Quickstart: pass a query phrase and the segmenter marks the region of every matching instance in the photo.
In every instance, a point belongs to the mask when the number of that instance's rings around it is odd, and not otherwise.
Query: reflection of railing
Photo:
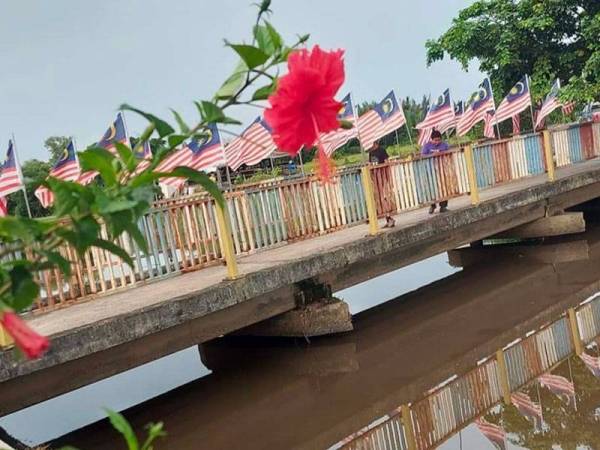
[[[478,366],[460,377],[456,377],[429,392],[424,398],[399,408],[336,444],[333,449],[426,450],[437,446],[461,429],[502,401],[510,403],[511,393],[517,391],[543,374],[548,372],[577,351],[578,342],[589,343],[600,334],[600,293],[584,302],[575,311],[571,310],[554,322],[512,343],[507,347],[481,362]],[[569,319],[574,314],[578,322],[573,328]]]
[[[157,202],[155,206],[139,223],[139,229],[148,242],[148,253],[142,252],[129,236],[122,236],[117,243],[124,247],[134,260],[134,267],[130,268],[120,259],[103,250],[93,249],[80,259],[70,247],[63,247],[60,252],[73,263],[73,275],[66,280],[56,271],[46,271],[38,275],[43,287],[41,295],[34,308],[47,310],[66,305],[83,298],[106,293],[145,282],[199,269],[224,261],[225,243],[231,241],[235,255],[243,255],[346,228],[365,222],[368,218],[368,202],[361,165],[339,170],[330,184],[324,185],[312,176],[289,180],[272,181],[237,187],[234,191],[226,194],[229,231],[220,229],[215,202],[203,195]],[[446,153],[406,160],[392,160],[382,165],[368,166],[365,178],[371,180],[374,193],[372,199],[377,215],[395,214],[466,194],[471,190],[469,178],[481,189],[542,173],[547,169],[543,141],[538,133],[474,147],[472,154],[473,172],[468,173],[470,160],[465,149],[454,149]],[[549,138],[557,164],[562,166],[600,155],[600,123],[567,126],[551,131]]]

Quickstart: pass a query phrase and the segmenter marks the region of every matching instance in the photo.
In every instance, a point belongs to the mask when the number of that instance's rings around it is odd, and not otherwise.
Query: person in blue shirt
[[[422,147],[421,154],[424,156],[431,155],[449,150],[448,144],[442,140],[442,134],[437,130],[433,130],[431,134],[430,140]],[[439,203],[440,209],[440,213],[444,213],[448,211],[448,201],[443,201]],[[433,214],[437,208],[437,204],[433,203],[430,207],[429,214]]]

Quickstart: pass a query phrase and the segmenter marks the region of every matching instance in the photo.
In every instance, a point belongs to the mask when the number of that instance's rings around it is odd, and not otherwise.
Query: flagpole
[[[536,133],[535,132],[535,116],[533,108],[533,100],[531,90],[531,80],[529,76],[530,75],[526,75],[526,79],[527,79],[529,93],[530,99],[530,112],[532,120],[532,132]]]
[[[495,100],[492,83],[491,84],[491,79],[488,77],[487,77],[489,84],[493,102],[494,106],[494,114],[496,111],[496,107]],[[498,135],[498,139],[501,139],[501,135],[498,122],[494,117],[496,128]]]
[[[303,177],[305,176],[305,172],[303,160],[302,154],[303,148],[301,148],[298,154],[299,155],[299,159],[301,168],[301,172]]]
[[[354,100],[352,92],[350,92],[351,101],[352,105],[354,119],[354,123],[357,131],[357,137],[359,141],[359,148],[360,148],[363,161],[363,163],[366,163],[367,161],[365,150],[362,145],[362,143],[360,135],[360,129],[358,125],[358,121],[357,106]]]
[[[219,132],[219,140],[221,143],[222,152],[223,156],[223,160],[225,165],[226,171],[226,176],[229,190],[233,190],[233,187],[231,181],[230,169],[228,163],[226,154],[225,150],[225,146],[221,139],[221,134],[218,127],[215,124],[218,134]]]
[[[577,411],[577,401],[576,397],[574,381],[572,371],[571,363],[570,358],[571,360],[570,356],[567,360],[568,364],[570,379],[573,386],[574,392],[573,396],[574,404],[575,411]]]
[[[409,138],[409,141],[411,145],[411,147],[413,146],[413,142],[412,137],[410,132],[410,128],[408,120],[408,118],[405,113],[402,103],[402,99],[400,99],[400,103],[399,105],[401,109],[403,115],[405,119],[405,125],[407,129],[407,133]]]
[[[12,136],[12,142],[15,161],[16,166],[23,186],[21,190],[23,194],[26,207],[29,218],[32,218],[32,215],[25,185],[21,168],[20,161],[18,157],[15,137],[13,131]]]

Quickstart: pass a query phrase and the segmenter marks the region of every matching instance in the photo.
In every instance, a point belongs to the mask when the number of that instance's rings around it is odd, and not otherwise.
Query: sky
[[[178,109],[191,124],[198,119],[193,100],[209,99],[233,69],[237,61],[236,55],[222,44],[224,37],[233,42],[249,41],[255,10],[250,0],[107,0],[97,1],[65,0],[20,0],[1,2],[0,7],[0,59],[3,63],[0,73],[0,153],[14,132],[20,160],[49,158],[42,142],[48,137],[55,135],[73,136],[80,150],[98,140],[115,117],[119,105],[125,102],[171,120],[169,108]],[[290,44],[298,34],[311,33],[309,45],[318,44],[324,49],[343,48],[346,52],[346,82],[340,93],[340,98],[351,89],[356,102],[381,99],[392,87],[400,97],[411,96],[420,99],[423,94],[436,96],[449,87],[455,99],[466,98],[483,78],[475,66],[465,73],[456,62],[448,60],[426,67],[424,41],[439,36],[448,28],[453,17],[473,0],[438,0],[433,7],[431,2],[413,2],[406,0],[347,1],[337,0],[273,0],[271,21]],[[256,108],[232,109],[229,114],[247,124],[258,114]],[[126,119],[129,134],[135,136],[141,132],[144,122],[128,112]]]

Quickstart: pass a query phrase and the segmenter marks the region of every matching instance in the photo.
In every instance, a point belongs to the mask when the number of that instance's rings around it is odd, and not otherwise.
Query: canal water
[[[48,443],[53,448],[68,444],[84,450],[126,448],[104,419],[103,407],[123,411],[140,435],[146,423],[163,421],[169,437],[158,443],[156,449],[409,449],[413,443],[417,449],[600,449],[600,353],[595,342],[600,327],[600,228],[594,227],[584,235],[552,240],[499,252],[483,249],[465,259],[466,268],[450,267],[447,255],[441,255],[335,294],[350,303],[355,332],[308,340],[224,338],[198,348],[192,348],[0,419],[0,427],[27,446]],[[572,307],[585,335],[584,356],[577,356],[567,312]],[[504,366],[499,363],[499,349]]]

